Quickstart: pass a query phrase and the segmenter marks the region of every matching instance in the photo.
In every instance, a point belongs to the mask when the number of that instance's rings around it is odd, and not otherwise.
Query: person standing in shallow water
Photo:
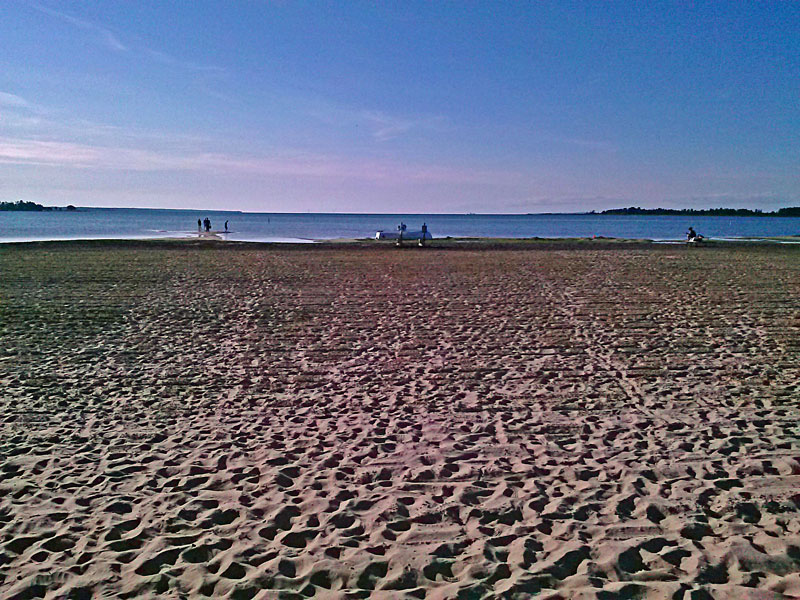
[[[206,232],[210,232],[211,228],[211,222],[209,218],[207,216],[204,220],[205,230]]]
[[[202,230],[202,224],[201,219],[199,219],[197,220],[198,232],[201,232]]]
[[[226,220],[224,224],[224,229],[227,234],[228,231],[228,220]]]

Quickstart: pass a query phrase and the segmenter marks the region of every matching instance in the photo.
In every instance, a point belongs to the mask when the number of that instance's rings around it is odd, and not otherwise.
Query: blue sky
[[[800,203],[800,3],[508,2],[92,2],[6,0],[0,7],[0,200],[26,199],[53,205],[219,208],[259,211],[514,213],[593,210],[624,206],[776,208]]]

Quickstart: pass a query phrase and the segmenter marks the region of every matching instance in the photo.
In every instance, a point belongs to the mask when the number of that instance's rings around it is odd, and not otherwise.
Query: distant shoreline
[[[66,207],[50,206],[46,206],[33,202],[20,200],[16,202],[10,202],[0,201],[0,212],[40,212],[63,211],[77,211],[76,207],[72,205],[67,205]]]
[[[766,212],[756,209],[739,209],[727,208],[705,209],[666,209],[662,208],[650,209],[645,209],[637,207],[628,207],[630,208],[611,209],[599,212],[582,213],[584,214],[622,216],[710,216],[733,217],[800,217],[800,207],[787,207],[770,212]]]

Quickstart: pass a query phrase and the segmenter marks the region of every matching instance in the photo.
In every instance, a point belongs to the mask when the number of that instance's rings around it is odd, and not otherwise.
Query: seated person
[[[693,228],[694,227],[689,227],[688,231],[686,232],[687,236],[687,241],[691,242],[694,241],[698,241],[703,238],[701,237],[703,236],[698,235]]]

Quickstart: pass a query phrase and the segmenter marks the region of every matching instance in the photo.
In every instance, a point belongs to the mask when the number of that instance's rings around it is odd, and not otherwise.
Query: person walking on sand
[[[423,223],[421,230],[421,235],[419,241],[419,245],[420,247],[424,247],[426,239],[427,233],[427,227],[426,223]]]

